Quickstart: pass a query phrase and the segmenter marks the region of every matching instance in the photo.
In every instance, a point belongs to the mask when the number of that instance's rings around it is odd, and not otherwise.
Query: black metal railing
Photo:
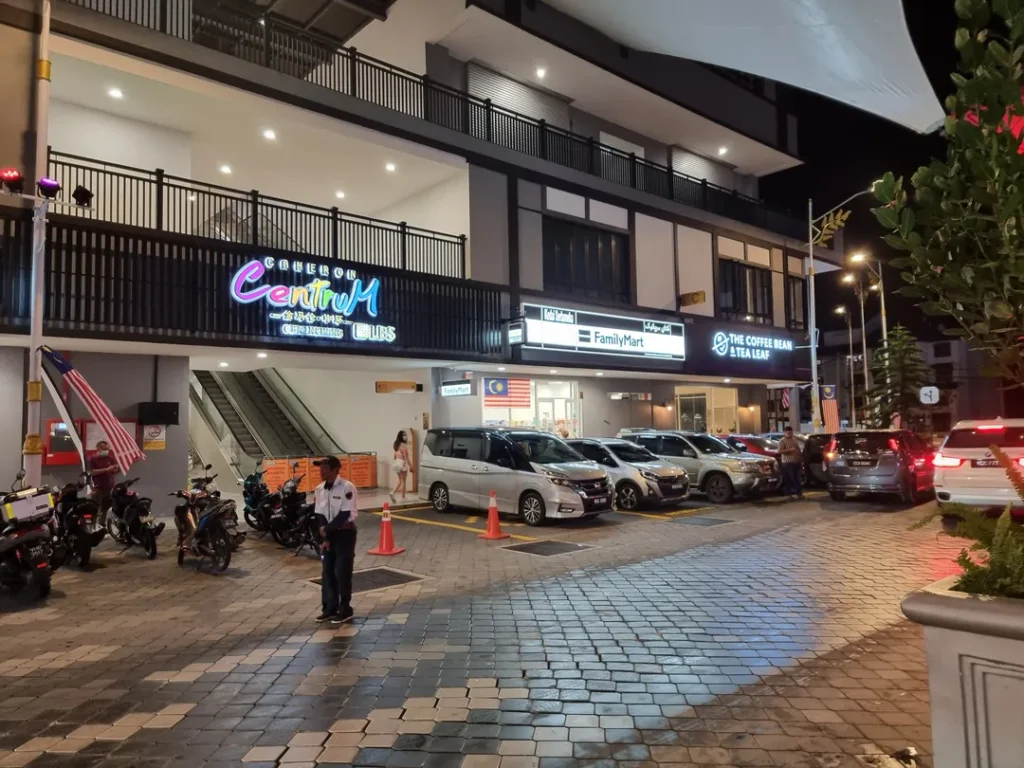
[[[67,0],[73,4],[187,40],[252,63],[412,116],[554,163],[792,237],[804,237],[807,223],[789,214],[771,210],[763,202],[626,153],[582,135],[575,134],[470,95],[343,46],[336,41],[298,27],[272,14],[260,17],[222,5],[212,7],[173,0],[159,0],[155,3],[130,3],[123,0]]]
[[[214,239],[129,227],[52,213],[47,222],[44,323],[47,333],[182,343],[218,343],[265,345],[321,351],[382,351],[371,341],[361,341],[351,325],[341,338],[323,339],[289,335],[272,309],[261,301],[240,302],[231,298],[230,285],[242,267],[255,259],[300,261],[352,273],[365,285],[379,280],[376,316],[352,316],[352,320],[392,327],[395,335],[386,348],[406,354],[446,355],[458,354],[478,359],[495,357],[502,351],[502,294],[498,288],[475,282],[341,260],[335,268],[330,259],[308,258],[299,253]],[[0,207],[0,330],[25,333],[28,327],[31,298],[31,211]],[[286,272],[267,275],[269,282],[290,282]]]
[[[458,278],[466,275],[466,235],[449,235],[398,223],[343,212],[336,208],[324,208],[263,195],[256,190],[245,191],[173,176],[160,169],[152,171],[51,151],[48,172],[69,191],[81,183],[95,194],[91,208],[68,209],[75,216],[173,233],[206,237],[382,266]]]

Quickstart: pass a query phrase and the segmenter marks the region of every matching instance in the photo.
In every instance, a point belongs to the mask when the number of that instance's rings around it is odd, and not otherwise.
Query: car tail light
[[[955,468],[961,466],[963,459],[945,456],[941,452],[937,452],[933,458],[933,464],[935,467],[948,468]]]
[[[1005,430],[1005,425],[1001,424],[983,424],[976,427],[977,431],[1001,431]]]
[[[829,443],[824,452],[824,456],[826,460],[833,460],[836,456],[837,441],[834,437]]]
[[[899,452],[899,445],[898,441],[894,438],[889,438],[888,443],[889,448],[892,452],[897,453]]]

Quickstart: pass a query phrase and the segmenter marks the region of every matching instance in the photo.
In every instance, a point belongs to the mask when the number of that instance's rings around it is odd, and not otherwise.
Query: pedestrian
[[[354,616],[351,604],[353,570],[356,544],[357,490],[351,482],[339,476],[341,464],[337,456],[329,456],[314,462],[319,469],[322,482],[315,488],[315,513],[319,527],[321,542],[322,576],[322,612],[317,618],[318,622],[329,622],[334,625],[350,622]]]
[[[101,516],[105,513],[109,506],[111,493],[115,485],[115,477],[119,470],[117,463],[110,453],[108,443],[104,440],[99,440],[96,445],[96,449],[88,461],[92,482],[93,494]]]
[[[396,484],[389,496],[392,503],[397,503],[397,495],[400,491],[402,503],[406,501],[407,491],[407,483],[409,468],[409,462],[408,439],[406,433],[403,429],[398,434],[393,444],[393,455],[392,468],[396,475]]]
[[[802,444],[794,437],[793,427],[786,426],[784,437],[779,442],[783,490],[788,498],[803,498],[802,486],[800,477],[803,458]]]

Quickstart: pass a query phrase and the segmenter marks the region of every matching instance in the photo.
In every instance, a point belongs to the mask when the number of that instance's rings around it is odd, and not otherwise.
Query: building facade
[[[721,433],[761,431],[797,418],[799,397],[785,410],[780,393],[808,380],[805,223],[758,200],[758,177],[797,164],[797,124],[775,85],[674,59],[653,63],[533,0],[407,0],[328,4],[304,18],[295,0],[232,6],[177,0],[159,3],[53,0],[51,44],[52,78],[47,125],[37,126],[35,84],[38,7],[28,0],[0,0],[1,73],[10,100],[0,120],[0,164],[60,180],[65,192],[46,222],[46,342],[64,351],[144,442],[146,427],[165,427],[166,442],[152,440],[143,480],[184,476],[188,452],[221,455],[237,465],[258,454],[330,450],[376,452],[385,478],[395,431],[493,423],[536,427],[576,435],[606,435],[628,426],[680,427]],[[0,197],[2,279],[0,374],[13,391],[22,389],[30,312],[31,216],[15,197]],[[12,432],[0,442],[0,470],[12,473],[20,460],[20,439]],[[145,403],[178,404],[178,423],[150,423],[161,410]],[[70,192],[81,185],[95,195],[89,208],[70,205]],[[62,426],[48,406],[47,444],[62,442]],[[24,424],[20,398],[4,402],[8,423]],[[47,168],[34,168],[35,146],[46,137]]]

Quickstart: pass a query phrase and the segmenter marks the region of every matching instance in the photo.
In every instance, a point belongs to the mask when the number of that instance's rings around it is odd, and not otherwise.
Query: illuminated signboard
[[[473,380],[442,381],[440,387],[440,394],[442,397],[465,396],[473,394]]]
[[[684,327],[677,323],[586,312],[539,305],[524,304],[525,332],[524,347],[529,348],[614,356],[685,360]]]
[[[245,263],[231,278],[230,293],[233,300],[242,304],[265,302],[268,308],[268,318],[279,323],[278,330],[283,336],[389,344],[396,342],[396,329],[392,326],[372,322],[378,317],[380,282],[376,277],[364,283],[354,270],[339,266],[265,257]]]
[[[789,338],[762,335],[739,332],[718,331],[713,334],[711,344],[712,351],[719,357],[737,359],[759,361],[769,361],[776,355],[780,353],[792,353],[794,348],[793,340]]]

